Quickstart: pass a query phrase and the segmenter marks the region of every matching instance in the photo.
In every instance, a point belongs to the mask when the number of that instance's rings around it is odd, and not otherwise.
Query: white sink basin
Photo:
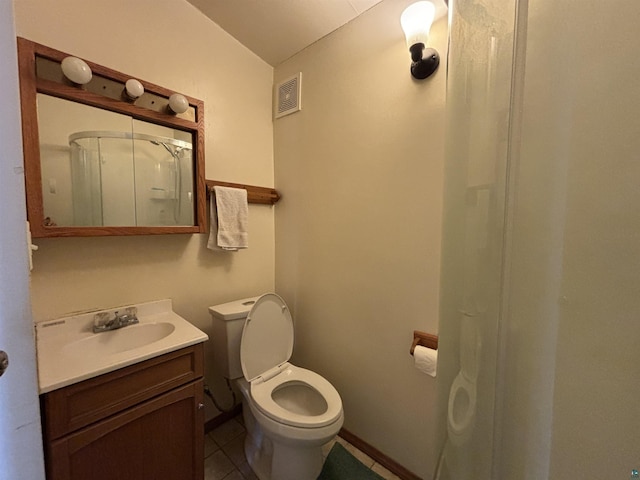
[[[167,353],[206,341],[208,336],[182,317],[173,312],[171,300],[161,300],[141,304],[124,306],[102,311],[93,311],[49,321],[36,323],[39,388],[41,394]],[[115,311],[125,311],[129,307],[136,307],[139,323],[106,332],[93,333],[94,316],[98,313],[107,313],[109,318],[113,318]]]
[[[92,355],[111,355],[142,347],[156,342],[170,335],[175,329],[175,325],[167,322],[159,323],[142,323],[129,326],[114,330],[99,333],[68,343],[62,347],[62,353],[71,355],[80,356],[86,355],[89,350]]]

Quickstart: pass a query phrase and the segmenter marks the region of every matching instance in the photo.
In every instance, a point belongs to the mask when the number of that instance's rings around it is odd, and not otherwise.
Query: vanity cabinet
[[[197,344],[41,395],[47,476],[48,480],[156,480],[202,480],[204,473],[203,345]]]

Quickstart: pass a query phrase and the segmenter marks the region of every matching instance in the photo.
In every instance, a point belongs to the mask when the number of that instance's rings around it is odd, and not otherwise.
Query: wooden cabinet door
[[[48,480],[202,480],[204,473],[204,433],[203,429],[204,411],[201,407],[203,391],[203,381],[198,380],[145,402],[51,443],[48,452]]]
[[[145,401],[203,377],[203,344],[200,343],[95,377],[41,395],[42,408],[44,412],[44,426],[45,440],[49,442],[59,439],[128,409]]]

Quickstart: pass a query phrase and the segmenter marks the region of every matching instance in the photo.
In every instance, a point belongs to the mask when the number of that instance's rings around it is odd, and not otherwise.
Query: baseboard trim
[[[220,425],[224,423],[237,415],[241,414],[242,410],[242,404],[240,403],[236,405],[228,412],[223,412],[209,420],[205,422],[204,428],[205,434],[208,433]]]
[[[422,480],[422,479],[395,461],[349,431],[343,428],[339,431],[338,435],[370,457],[403,480]]]

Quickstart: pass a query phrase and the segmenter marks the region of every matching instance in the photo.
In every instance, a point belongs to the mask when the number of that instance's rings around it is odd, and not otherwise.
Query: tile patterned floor
[[[216,428],[205,436],[205,480],[258,480],[245,459],[243,447],[246,432],[242,422],[242,417],[238,416],[229,420]],[[323,450],[324,456],[328,454],[335,441],[339,442],[353,455],[361,462],[386,480],[400,480],[400,478],[387,470],[368,456],[338,436],[337,439],[324,446]]]

